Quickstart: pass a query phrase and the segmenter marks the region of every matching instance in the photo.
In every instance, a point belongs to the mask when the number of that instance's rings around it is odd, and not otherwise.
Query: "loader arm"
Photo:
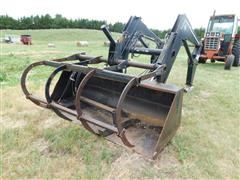
[[[171,70],[174,63],[177,55],[182,45],[185,47],[186,52],[188,56],[188,67],[187,72],[186,85],[191,86],[192,86],[193,81],[199,56],[201,51],[202,47],[201,43],[198,40],[189,22],[189,21],[185,15],[179,15],[171,31],[168,35],[168,37],[160,55],[156,62],[157,64],[161,64],[166,66],[165,71],[156,78],[158,82],[166,83],[164,82],[166,82]],[[194,46],[194,48],[192,52],[191,53],[188,45],[186,41],[190,41]]]
[[[122,31],[122,35],[116,42],[113,38],[106,25],[103,25],[101,28],[106,36],[110,42],[109,53],[108,58],[108,62],[109,66],[118,64],[118,60],[120,59],[124,59],[128,60],[129,54],[132,53],[146,54],[151,55],[151,59],[157,59],[160,53],[160,49],[163,47],[164,43],[159,37],[150,30],[148,29],[146,25],[142,22],[140,17],[132,16],[127,23]],[[148,39],[156,44],[156,48],[154,49],[150,49],[144,39]],[[144,48],[136,48],[137,41],[138,42],[140,42]]]
[[[186,83],[187,86],[192,86],[194,76],[199,56],[201,51],[202,45],[198,40],[191,26],[189,21],[185,15],[179,15],[172,29],[168,35],[165,43],[157,36],[150,30],[149,30],[139,17],[131,17],[128,22],[124,28],[122,33],[122,37],[118,41],[114,41],[111,35],[106,26],[102,26],[102,30],[110,41],[109,53],[108,58],[108,63],[113,71],[123,72],[123,69],[128,66],[117,66],[119,59],[125,59],[127,65],[129,54],[132,53],[150,55],[150,63],[156,66],[160,66],[163,68],[159,68],[155,80],[160,83],[165,83],[168,77],[174,63],[177,55],[182,45],[185,47],[186,52],[188,56],[188,65]],[[155,42],[156,46],[155,48],[149,48],[145,42],[144,42],[143,38],[145,38],[154,42]],[[190,41],[195,47],[191,53],[187,41]],[[137,41],[141,42],[143,46],[140,48],[135,46]]]

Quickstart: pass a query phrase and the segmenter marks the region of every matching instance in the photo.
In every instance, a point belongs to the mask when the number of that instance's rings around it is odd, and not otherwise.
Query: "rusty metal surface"
[[[152,159],[153,158],[153,154],[155,151],[154,147],[155,147],[160,134],[156,131],[152,129],[147,129],[143,127],[137,126],[133,126],[135,127],[129,127],[126,132],[126,135],[130,141],[134,144],[134,147],[132,148],[128,148],[138,153],[143,155],[148,158]],[[126,147],[119,139],[115,134],[113,134],[111,135],[106,137],[106,139],[116,144]]]

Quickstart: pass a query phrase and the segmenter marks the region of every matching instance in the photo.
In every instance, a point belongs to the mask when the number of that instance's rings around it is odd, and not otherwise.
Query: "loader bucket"
[[[156,81],[146,80],[118,72],[114,72],[110,71],[93,68],[86,66],[50,61],[41,61],[30,65],[24,72],[21,79],[21,83],[23,91],[28,99],[39,106],[51,109],[62,118],[70,121],[79,122],[89,131],[97,135],[100,135],[113,142],[127,147],[149,158],[156,158],[157,154],[162,150],[175,134],[180,124],[183,90],[173,85],[158,83]],[[26,86],[26,80],[28,72],[34,67],[41,65],[55,66],[56,68],[49,77],[45,85],[45,99],[39,98],[29,92]],[[57,77],[56,74],[59,74],[55,87],[50,88],[52,84],[52,80]],[[49,89],[53,89],[52,93]]]
[[[161,151],[174,135],[180,124],[182,101],[182,89],[169,85],[163,84],[159,85],[153,81],[142,81],[138,85],[135,78],[119,73],[103,73],[104,71],[97,72],[94,68],[87,72],[66,71],[60,67],[51,75],[46,85],[45,93],[48,102],[59,116],[60,113],[67,119],[75,121],[80,121],[86,129],[95,134],[104,136],[109,140],[126,146],[150,158],[155,158],[157,154]],[[63,70],[59,79],[51,95],[49,89],[51,82],[56,73],[61,71]],[[71,81],[74,73],[77,78]]]

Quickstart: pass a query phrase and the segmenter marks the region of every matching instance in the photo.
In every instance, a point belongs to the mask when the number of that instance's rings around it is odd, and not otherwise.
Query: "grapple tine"
[[[135,146],[131,144],[128,140],[125,135],[125,131],[122,126],[121,115],[122,117],[122,110],[123,102],[128,92],[132,87],[133,85],[137,84],[137,78],[134,78],[130,80],[125,87],[122,93],[121,94],[116,107],[116,115],[113,117],[115,117],[115,121],[117,125],[119,133],[118,132],[118,136],[122,139],[123,143],[129,147],[133,147]]]
[[[95,71],[93,70],[90,71],[90,72],[86,74],[84,78],[82,80],[77,90],[75,102],[77,114],[79,116],[77,117],[79,120],[82,114],[80,103],[81,97],[83,90],[84,87],[89,79],[94,75]]]
[[[36,62],[30,65],[26,68],[22,74],[21,79],[21,86],[22,90],[26,97],[28,99],[34,103],[35,104],[42,107],[47,108],[48,108],[46,100],[42,99],[31,94],[27,88],[26,83],[28,73],[35,67],[39,66],[44,65],[44,61],[39,61],[41,62]]]
[[[124,145],[126,145],[126,146],[131,148],[135,146],[134,145],[130,143],[125,134],[126,130],[127,129],[123,129],[119,135],[118,135],[121,139]]]
[[[82,80],[77,90],[75,101],[75,103],[77,114],[77,119],[81,121],[82,125],[89,131],[95,134],[97,134],[89,125],[84,118],[81,118],[82,114],[80,102],[81,98],[81,95],[83,91],[83,89],[89,79],[94,75],[95,71],[96,70],[91,70],[90,72],[86,74],[84,78]]]
[[[65,119],[65,120],[72,121],[72,119],[65,115],[55,107],[53,106],[51,106],[51,102],[53,101],[50,95],[50,86],[52,81],[57,74],[58,73],[66,69],[66,65],[61,65],[55,69],[50,75],[45,85],[45,97],[48,104],[49,106],[50,104],[51,109],[59,116]]]

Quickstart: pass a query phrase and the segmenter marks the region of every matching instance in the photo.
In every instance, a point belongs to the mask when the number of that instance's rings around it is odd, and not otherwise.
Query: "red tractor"
[[[237,16],[233,14],[227,15],[219,15],[215,16],[215,12],[214,11],[214,15],[210,17],[210,18],[203,42],[203,47],[201,55],[199,59],[199,63],[206,63],[206,62],[209,58],[213,64],[216,61],[220,61],[225,62],[225,64],[224,69],[228,69],[227,70],[231,69],[231,66],[239,66],[240,64],[240,34],[237,34],[238,30],[238,20]]]

